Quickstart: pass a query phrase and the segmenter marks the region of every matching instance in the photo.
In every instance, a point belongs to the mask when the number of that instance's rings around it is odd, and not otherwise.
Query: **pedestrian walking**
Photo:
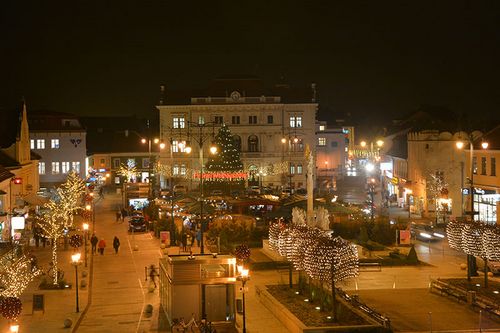
[[[115,251],[115,254],[119,253],[118,252],[118,250],[120,246],[120,242],[118,237],[116,235],[113,240],[113,247]]]
[[[122,208],[121,211],[121,217],[123,223],[125,216],[127,216],[127,210],[124,208]]]
[[[181,236],[181,240],[184,253],[185,252],[187,251],[187,236],[186,232],[183,232]]]
[[[35,229],[34,234],[33,238],[34,236],[35,245],[38,249],[39,245],[40,237],[38,230],[36,230]]]
[[[106,243],[104,239],[100,239],[102,240],[99,240],[98,245],[98,249],[100,254],[102,255],[104,254],[104,250],[106,246]]]
[[[121,219],[121,215],[122,215],[120,210],[119,209],[116,213],[116,222],[120,221]]]
[[[95,234],[92,234],[92,236],[90,240],[92,247],[92,254],[95,254],[96,252],[97,245],[98,243],[98,239]],[[45,243],[44,246],[45,248]]]
[[[154,265],[155,264],[151,264],[149,270],[149,274],[150,278],[153,283],[155,288],[157,287],[155,277],[156,279],[157,274],[156,269]]]
[[[102,185],[99,189],[99,195],[100,199],[104,199],[103,191],[104,193],[103,189]]]

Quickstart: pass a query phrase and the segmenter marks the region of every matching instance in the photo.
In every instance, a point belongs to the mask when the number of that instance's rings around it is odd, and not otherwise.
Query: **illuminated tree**
[[[139,173],[136,167],[134,160],[130,159],[129,158],[126,165],[122,164],[120,166],[117,172],[117,174],[124,177],[126,182],[128,182],[134,179]]]
[[[440,171],[434,172],[429,172],[427,184],[427,196],[430,201],[434,202],[435,206],[436,222],[437,222],[440,216],[444,216],[447,210],[444,206],[439,204],[439,198],[447,197],[448,193],[448,185],[444,179],[444,172]]]
[[[4,261],[0,266],[0,271],[2,272],[0,275],[0,297],[19,297],[27,287],[30,282],[37,276],[41,274],[41,272],[38,268],[32,267],[30,258],[24,255],[19,258],[19,259],[12,263]]]
[[[60,186],[56,191],[57,195],[43,206],[43,213],[38,219],[39,224],[43,236],[52,239],[52,253],[53,275],[53,284],[58,284],[57,254],[57,243],[58,239],[66,235],[66,231],[73,225],[73,217],[78,211],[83,209],[82,197],[85,191],[85,185],[82,179],[76,173],[72,172],[68,175],[67,181]]]

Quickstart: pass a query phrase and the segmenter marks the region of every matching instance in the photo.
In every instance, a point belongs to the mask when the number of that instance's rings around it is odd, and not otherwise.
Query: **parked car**
[[[129,220],[129,232],[145,232],[147,229],[146,223],[144,217],[142,216],[132,216]]]
[[[249,193],[254,194],[260,194],[261,192],[261,190],[259,186],[251,186],[249,189]]]

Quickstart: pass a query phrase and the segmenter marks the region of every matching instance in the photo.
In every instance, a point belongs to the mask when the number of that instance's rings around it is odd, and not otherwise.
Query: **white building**
[[[204,139],[203,150],[205,164],[212,133],[216,133],[220,124],[225,123],[231,131],[237,144],[241,146],[241,160],[248,175],[247,186],[257,185],[275,188],[285,187],[306,188],[306,168],[305,153],[307,144],[314,154],[315,140],[315,118],[318,105],[315,101],[315,85],[304,91],[291,90],[288,86],[281,86],[265,91],[257,79],[218,79],[203,93],[189,93],[182,96],[171,95],[162,88],[166,96],[160,101],[164,104],[156,106],[159,111],[161,137],[168,144],[161,156],[162,164],[171,165],[174,176],[185,176],[181,181],[191,189],[197,188],[198,182],[193,183],[193,178],[189,176],[200,171],[200,139]],[[189,155],[177,144],[189,142],[193,150]],[[169,177],[161,177],[162,187],[169,187]]]
[[[81,175],[82,179],[86,177],[85,163],[86,153],[86,132],[75,115],[50,111],[35,111],[29,113],[28,118],[30,130],[30,148],[42,157],[38,165],[41,186],[48,187],[60,184],[64,182],[70,170],[74,170]]]

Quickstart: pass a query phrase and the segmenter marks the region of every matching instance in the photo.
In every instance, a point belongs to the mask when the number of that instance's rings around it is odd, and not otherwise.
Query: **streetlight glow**
[[[88,203],[85,207],[86,210],[89,211],[91,210],[91,205],[89,204]]]
[[[459,149],[463,149],[464,145],[464,142],[462,141],[457,141],[456,143],[456,147]]]
[[[210,153],[212,154],[216,154],[217,152],[217,147],[215,146],[211,146],[210,149]]]
[[[83,229],[84,231],[88,231],[89,227],[89,224],[87,223],[83,223]]]
[[[287,140],[285,140],[287,139],[283,137],[281,140],[282,143],[285,144]]]
[[[79,262],[81,257],[81,253],[76,253],[72,255],[71,258],[73,263],[75,264]]]
[[[365,147],[367,143],[365,142],[367,141],[361,141],[360,143],[361,147]]]
[[[185,153],[190,154],[192,150],[193,149],[189,146],[187,146],[184,150]]]
[[[147,141],[145,138],[142,138],[141,141],[144,145]]]
[[[365,167],[366,171],[371,172],[375,169],[375,165],[371,163],[367,163]]]
[[[154,138],[154,141],[152,141],[156,144],[158,144],[160,140],[158,138]]]
[[[19,332],[19,324],[17,323],[14,323],[10,324],[10,331],[11,333],[15,333]]]
[[[485,141],[484,140],[481,144],[481,145],[483,149],[487,149],[489,145],[489,143]]]
[[[376,143],[378,147],[382,147],[384,143],[384,141],[382,140],[377,140]]]
[[[163,142],[161,142],[159,146],[161,148],[159,149],[164,149],[165,147],[165,143]]]

